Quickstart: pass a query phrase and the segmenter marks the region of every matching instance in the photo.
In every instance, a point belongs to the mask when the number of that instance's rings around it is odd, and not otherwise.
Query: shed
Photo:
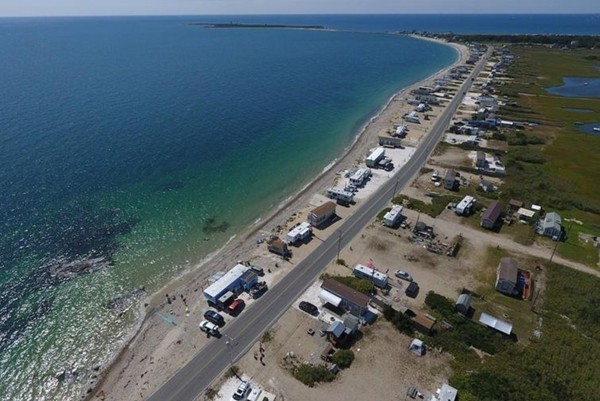
[[[443,182],[444,184],[444,188],[449,190],[453,190],[455,188],[456,180],[456,174],[455,170],[449,168],[446,172]]]
[[[447,384],[443,384],[441,388],[436,391],[437,396],[433,397],[432,398],[433,401],[455,401],[457,397],[457,392],[459,391],[455,388]]]
[[[515,259],[508,257],[501,258],[501,259],[497,269],[497,279],[495,285],[495,289],[500,292],[507,295],[511,296],[515,295],[518,278],[518,263]]]
[[[286,243],[277,237],[270,239],[267,243],[268,250],[273,253],[283,256],[284,258],[290,255],[290,252]]]
[[[469,312],[471,307],[471,296],[468,294],[463,294],[459,295],[458,299],[455,305],[455,310],[460,313],[464,315],[468,315]]]
[[[418,314],[412,318],[412,323],[414,328],[418,331],[424,334],[428,335],[432,334],[435,321],[431,319],[424,315]]]
[[[494,192],[496,189],[493,183],[489,181],[485,180],[482,180],[479,185],[482,189],[485,192],[489,192],[487,193]]]
[[[517,213],[519,220],[528,221],[532,219],[535,215],[536,213],[535,211],[524,208],[519,208],[517,212]]]
[[[333,201],[328,201],[317,207],[311,210],[308,214],[307,219],[310,224],[315,227],[319,227],[327,222],[335,215],[336,211],[336,205]]]
[[[512,324],[508,322],[504,321],[486,313],[482,313],[479,319],[479,322],[502,333],[506,335],[510,335],[512,331]]]
[[[523,207],[524,206],[524,202],[519,200],[511,199],[508,204],[511,209],[516,210]]]
[[[493,229],[500,216],[502,211],[502,207],[498,201],[495,201],[486,209],[481,218],[481,226],[487,229]]]
[[[421,221],[420,221],[415,224],[413,231],[415,235],[429,239],[431,239],[434,237],[433,228],[432,226],[428,226],[428,225]]]

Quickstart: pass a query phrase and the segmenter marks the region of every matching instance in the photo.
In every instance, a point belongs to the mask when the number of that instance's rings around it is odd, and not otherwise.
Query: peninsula
[[[192,23],[189,25],[201,26],[205,28],[252,28],[275,29],[325,29],[325,26],[315,25],[295,25],[273,24],[253,24],[237,23],[232,22],[228,23]]]

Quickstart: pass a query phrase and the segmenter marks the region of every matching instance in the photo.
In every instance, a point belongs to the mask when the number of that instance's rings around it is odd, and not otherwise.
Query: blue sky
[[[99,15],[174,15],[191,14],[195,15],[208,14],[283,14],[306,13],[600,13],[600,0],[425,0],[0,0],[0,16]]]

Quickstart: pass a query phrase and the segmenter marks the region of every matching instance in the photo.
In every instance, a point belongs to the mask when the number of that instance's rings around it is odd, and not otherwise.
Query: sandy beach
[[[181,367],[191,359],[208,342],[205,336],[200,335],[197,326],[207,306],[201,291],[207,286],[208,279],[216,272],[229,269],[239,260],[252,261],[271,271],[265,278],[271,287],[296,263],[310,253],[315,244],[294,248],[294,255],[290,262],[285,262],[277,256],[265,252],[265,244],[257,245],[256,237],[274,232],[278,228],[282,231],[299,221],[304,221],[310,205],[319,202],[320,192],[340,179],[340,172],[352,169],[377,143],[377,135],[402,122],[402,116],[415,108],[406,102],[412,89],[426,84],[445,74],[453,66],[464,63],[468,55],[467,47],[451,43],[460,55],[455,63],[422,81],[408,87],[393,95],[382,109],[360,131],[352,145],[345,149],[334,164],[297,193],[292,195],[273,212],[233,239],[218,252],[207,257],[192,269],[179,276],[145,302],[142,323],[133,337],[124,344],[121,352],[110,366],[102,367],[103,372],[99,381],[90,381],[87,400],[123,400],[146,399]],[[430,119],[418,125],[409,125],[409,133],[405,141],[407,147],[416,147],[443,109],[444,105],[435,108],[429,113]],[[373,185],[357,196],[358,203],[373,191],[373,187],[386,182],[386,176],[380,174],[373,181]],[[318,237],[326,237],[335,231],[335,224],[318,233]],[[357,209],[354,205],[350,208],[337,208],[341,218]],[[398,154],[395,163],[397,169],[411,153]]]

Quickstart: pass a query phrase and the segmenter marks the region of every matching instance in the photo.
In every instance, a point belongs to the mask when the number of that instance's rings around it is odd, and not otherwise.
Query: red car
[[[234,315],[236,315],[240,313],[244,307],[245,306],[245,302],[243,300],[239,299],[235,299],[228,307],[227,309],[229,314]]]

